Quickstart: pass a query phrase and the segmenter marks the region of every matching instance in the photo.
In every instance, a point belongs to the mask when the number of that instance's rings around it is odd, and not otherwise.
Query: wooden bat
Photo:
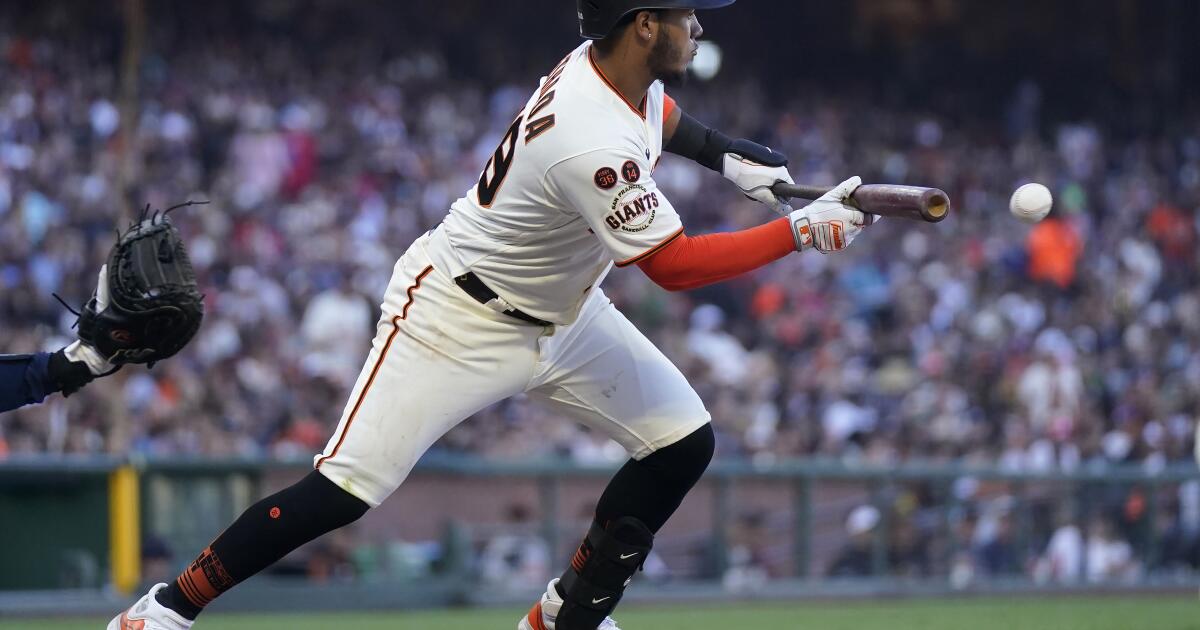
[[[942,221],[949,213],[951,205],[948,195],[944,191],[934,188],[888,184],[866,184],[858,187],[851,196],[849,204],[864,212],[882,216],[892,216],[934,222]],[[814,200],[831,190],[831,187],[789,184],[780,182],[772,187],[772,191],[778,196],[784,198],[798,198]]]

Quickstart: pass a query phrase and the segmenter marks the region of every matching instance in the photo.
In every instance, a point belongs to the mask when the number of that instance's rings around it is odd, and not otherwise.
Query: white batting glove
[[[846,180],[806,207],[791,212],[789,216],[798,251],[803,251],[813,247],[824,254],[846,249],[864,227],[873,221],[875,215],[868,215],[846,204],[850,196],[861,183],[861,178],[856,176]]]
[[[792,209],[785,200],[778,197],[771,191],[771,187],[779,182],[794,183],[788,170],[784,166],[775,167],[765,166],[733,153],[724,153],[722,175],[731,181],[748,197],[766,205],[782,216],[788,216]]]
[[[64,348],[64,356],[71,361],[85,363],[93,375],[99,375],[110,373],[114,367],[110,362],[93,347],[84,343],[79,339]],[[110,295],[107,278],[107,264],[101,266],[98,276],[97,287],[95,295],[97,301],[96,310],[100,312],[107,308],[110,299]]]

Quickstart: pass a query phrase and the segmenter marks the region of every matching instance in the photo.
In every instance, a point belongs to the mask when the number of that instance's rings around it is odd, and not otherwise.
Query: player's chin
[[[679,69],[673,69],[665,71],[659,73],[659,78],[666,87],[680,87],[686,85],[688,78],[687,64],[685,64]]]

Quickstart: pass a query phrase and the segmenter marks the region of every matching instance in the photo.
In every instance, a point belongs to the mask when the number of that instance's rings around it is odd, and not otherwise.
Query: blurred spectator
[[[307,554],[305,568],[306,577],[311,581],[322,583],[351,581],[360,573],[356,560],[356,551],[359,546],[354,528],[343,528],[328,534],[309,544],[305,550]]]
[[[302,317],[300,330],[305,346],[302,363],[307,372],[315,376],[324,376],[347,388],[352,386],[359,373],[367,348],[366,344],[354,341],[371,338],[372,306],[361,296],[353,292],[348,279],[342,278],[335,281],[337,285],[321,290],[308,304]]]
[[[742,383],[747,373],[749,356],[746,350],[737,338],[721,329],[725,321],[725,315],[719,307],[709,304],[702,304],[692,311],[687,341],[687,350],[705,362],[714,378],[722,385],[734,385]]]
[[[1137,577],[1138,565],[1133,556],[1132,548],[1129,543],[1117,536],[1111,523],[1103,518],[1094,518],[1089,525],[1086,553],[1087,581],[1092,582],[1128,582]]]
[[[851,511],[846,520],[845,529],[848,540],[827,569],[827,575],[831,577],[862,577],[874,575],[873,554],[874,532],[880,521],[881,517],[879,510],[872,505],[860,505]]]
[[[1158,567],[1172,571],[1194,569],[1200,566],[1200,532],[1188,527],[1181,515],[1178,503],[1169,501],[1163,507],[1157,519],[1158,530],[1156,537],[1158,547],[1156,551]]]
[[[912,519],[904,519],[898,518],[889,534],[888,565],[890,571],[896,575],[914,578],[931,576],[931,560],[929,552],[930,540],[922,535],[919,529]]]
[[[1001,510],[998,514],[990,515],[988,519],[988,526],[981,525],[976,531],[975,552],[976,566],[980,574],[992,577],[1020,575],[1023,570],[1019,562],[1019,552],[1016,545],[1012,513],[1007,510]]]
[[[144,580],[157,582],[170,580],[177,569],[172,563],[173,555],[167,543],[159,537],[153,534],[145,534],[141,542],[141,574]]]
[[[1066,221],[1059,216],[1053,214],[1032,227],[1028,238],[1029,260],[1029,276],[1032,280],[1050,283],[1062,289],[1070,287],[1076,279],[1076,266],[1082,250],[1081,240],[1075,229]]]
[[[536,530],[531,511],[524,504],[512,504],[507,511],[504,532],[491,538],[486,544],[479,558],[480,575],[485,582],[518,585],[522,588],[544,585],[551,571],[550,550]]]
[[[1066,509],[1061,509],[1057,519],[1058,525],[1051,536],[1044,554],[1039,560],[1034,571],[1034,578],[1040,582],[1075,583],[1081,579],[1085,552],[1083,536]]]
[[[772,541],[770,535],[765,526],[766,514],[757,512],[742,515],[735,521],[729,542],[727,568],[722,578],[722,584],[726,590],[737,592],[752,592],[767,582],[769,578],[768,563],[769,565],[768,548]]]

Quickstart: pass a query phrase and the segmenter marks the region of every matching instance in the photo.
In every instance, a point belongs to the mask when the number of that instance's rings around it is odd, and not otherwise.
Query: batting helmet
[[[708,9],[724,7],[732,4],[737,0],[577,0],[580,35],[587,39],[603,39],[623,17],[634,11],[652,9]]]

